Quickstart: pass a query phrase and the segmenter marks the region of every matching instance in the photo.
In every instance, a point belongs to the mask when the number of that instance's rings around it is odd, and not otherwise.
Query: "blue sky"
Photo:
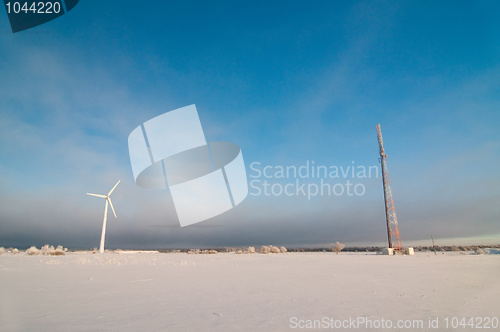
[[[438,238],[495,236],[500,233],[500,197],[498,167],[500,160],[500,43],[500,25],[495,15],[500,8],[497,2],[346,2],[316,1],[312,3],[288,1],[264,2],[132,1],[81,1],[71,12],[47,24],[12,35],[6,13],[0,14],[0,193],[0,246],[25,246],[49,243],[92,248],[98,245],[103,202],[86,196],[86,192],[106,193],[118,179],[122,180],[113,200],[120,218],[108,222],[107,244],[111,247],[190,247],[270,244],[295,246],[333,242],[383,244],[385,240],[383,196],[380,178],[365,180],[366,194],[362,197],[256,197],[251,195],[238,207],[206,223],[224,227],[180,229],[150,225],[176,225],[176,215],[168,191],[148,191],[135,186],[128,157],[127,136],[138,125],[162,113],[195,103],[208,141],[226,141],[240,144],[247,168],[255,160],[263,165],[302,165],[313,159],[317,165],[378,165],[375,125],[380,122],[389,159],[389,169],[403,241],[427,244],[431,234]]]

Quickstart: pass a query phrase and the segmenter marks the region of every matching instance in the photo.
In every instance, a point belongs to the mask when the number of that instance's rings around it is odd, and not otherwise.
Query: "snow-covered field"
[[[28,256],[23,253],[0,255],[0,330],[5,331],[272,331],[305,330],[299,327],[318,320],[325,326],[324,316],[333,326],[336,320],[346,325],[346,320],[392,320],[392,331],[400,330],[411,331],[417,328],[394,328],[399,320],[423,320],[424,328],[420,330],[445,331],[445,318],[466,317],[468,322],[475,317],[500,317],[500,255],[475,255],[418,253],[414,256],[381,256],[372,254],[328,253],[244,254],[227,253],[214,255],[160,254],[126,254],[106,253],[102,255],[82,252],[58,256]],[[437,329],[428,329],[429,316],[433,320],[439,318]],[[459,326],[458,330],[474,330],[470,327]],[[362,323],[357,330],[368,330]]]

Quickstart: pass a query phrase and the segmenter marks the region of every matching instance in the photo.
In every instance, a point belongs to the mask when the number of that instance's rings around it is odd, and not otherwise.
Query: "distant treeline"
[[[498,245],[483,245],[461,246],[421,246],[413,247],[415,252],[438,251],[474,251],[479,249],[490,248],[500,248],[500,244]],[[384,247],[346,247],[341,251],[346,252],[376,252],[381,251]],[[332,248],[288,248],[288,252],[332,252]]]
[[[486,248],[500,248],[500,244],[496,245],[483,245],[461,246],[419,246],[413,247],[415,252],[419,252],[448,251],[473,251]],[[333,252],[332,247],[304,248],[297,247],[295,248],[287,248],[288,252]],[[383,247],[346,247],[341,251],[346,252],[376,252],[381,251]],[[246,247],[213,247],[208,248],[199,248],[203,250],[215,250],[220,253],[229,252],[237,252],[235,251],[246,249]],[[168,253],[176,252],[181,253],[186,253],[192,249],[158,249],[159,252]],[[255,246],[256,250],[261,247]]]

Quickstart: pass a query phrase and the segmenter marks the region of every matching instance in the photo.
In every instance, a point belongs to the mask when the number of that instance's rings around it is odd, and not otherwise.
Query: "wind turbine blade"
[[[109,196],[114,190],[120,182],[122,180],[119,180],[116,184],[111,190],[108,194],[107,196]]]
[[[107,199],[109,202],[111,208],[115,216],[116,219],[117,217],[114,209],[110,198],[108,197]]]
[[[93,194],[89,193],[87,193],[87,195],[96,196],[97,197],[106,198],[106,196],[102,195]]]

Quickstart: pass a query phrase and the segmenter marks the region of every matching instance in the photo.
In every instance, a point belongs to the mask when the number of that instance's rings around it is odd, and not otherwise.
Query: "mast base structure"
[[[381,164],[383,183],[387,229],[388,241],[388,248],[392,248],[394,252],[399,254],[404,253],[402,246],[396,212],[389,177],[387,166],[387,156],[383,147],[383,139],[379,123],[376,127],[379,146],[379,150],[380,156],[379,161]]]

